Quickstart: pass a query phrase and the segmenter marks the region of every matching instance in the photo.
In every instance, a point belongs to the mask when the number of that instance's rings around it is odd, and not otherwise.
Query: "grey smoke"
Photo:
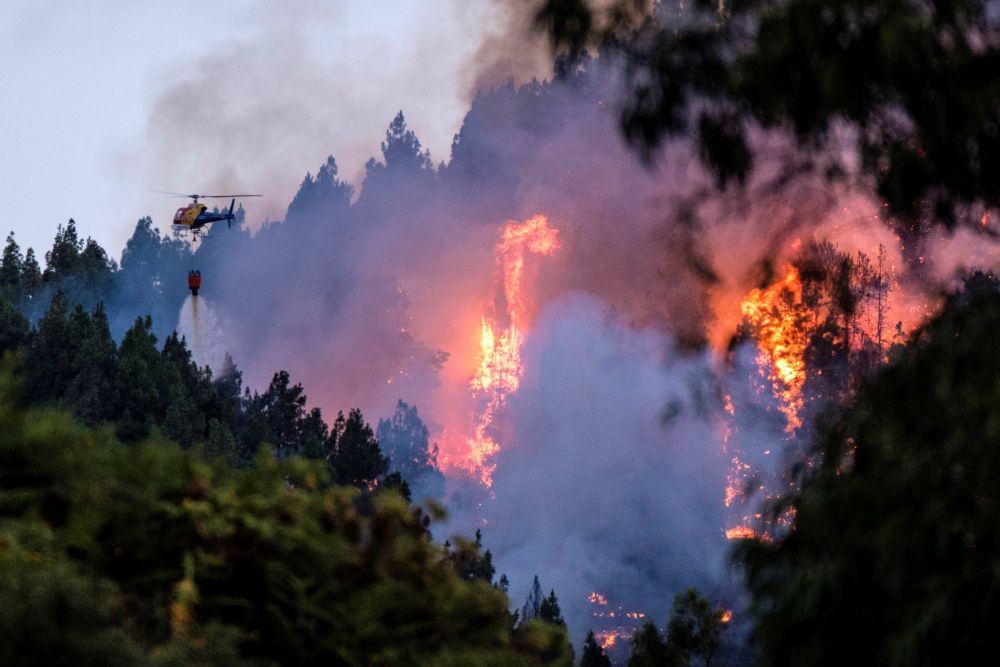
[[[732,584],[725,562],[723,490],[726,468],[719,428],[721,406],[712,349],[723,350],[739,318],[739,300],[804,238],[843,226],[842,193],[831,192],[822,177],[808,173],[779,188],[770,179],[794,149],[763,133],[754,137],[763,168],[747,190],[716,196],[691,144],[679,140],[666,147],[660,171],[644,170],[622,144],[616,124],[618,80],[613,68],[593,64],[587,73],[562,82],[490,89],[475,98],[447,163],[439,169],[418,159],[399,164],[373,161],[353,196],[342,186],[305,212],[268,213],[286,219],[256,231],[219,229],[194,257],[223,340],[251,386],[261,389],[276,369],[287,369],[329,419],[339,410],[359,406],[371,423],[391,414],[398,398],[417,407],[446,454],[446,432],[467,426],[471,401],[468,390],[478,340],[480,316],[493,302],[498,284],[492,251],[504,222],[544,212],[559,231],[562,247],[554,256],[528,258],[534,323],[524,349],[525,379],[496,426],[503,449],[497,463],[493,501],[457,503],[452,525],[469,533],[485,519],[484,540],[511,581],[515,605],[536,573],[546,588],[556,588],[577,643],[591,621],[585,596],[593,589],[662,621],[675,592],[695,584],[719,600]],[[219,144],[204,144],[207,157],[233,155],[232,168],[280,183],[301,183],[303,171],[324,164],[325,154],[289,174],[286,164],[302,158],[297,146],[335,146],[338,133],[319,122],[336,108],[323,93],[289,102],[288,114],[248,98],[245,116],[254,120]],[[885,232],[867,199],[849,225],[858,238]],[[184,115],[166,111],[154,121],[179,135]],[[295,73],[293,85],[323,90],[323,77]],[[258,144],[233,152],[259,122],[266,126]],[[762,426],[760,448],[784,436]],[[215,64],[207,62],[205,81],[216,80]],[[310,106],[301,118],[295,104]],[[219,77],[233,64],[218,65]]]
[[[499,570],[509,575],[516,603],[538,573],[546,590],[555,588],[575,642],[590,628],[603,628],[608,621],[595,621],[586,599],[593,590],[607,596],[611,605],[648,614],[662,624],[674,594],[695,584],[714,596],[726,577],[723,497],[727,462],[719,445],[713,375],[708,355],[685,355],[674,350],[670,337],[656,330],[631,328],[608,316],[606,304],[593,296],[574,292],[547,307],[526,341],[524,352],[525,377],[502,417],[510,435],[500,456],[494,482],[495,500],[484,505],[484,536],[493,553]]]

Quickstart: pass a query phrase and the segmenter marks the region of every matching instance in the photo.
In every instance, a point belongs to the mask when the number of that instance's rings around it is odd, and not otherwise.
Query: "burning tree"
[[[750,490],[763,491],[772,500],[784,485],[794,484],[785,471],[777,471],[782,480],[763,480],[764,473],[751,462],[756,444],[743,442],[740,435],[743,423],[758,428],[770,410],[777,410],[783,418],[786,448],[792,449],[792,465],[813,465],[806,449],[813,436],[815,423],[822,413],[848,399],[855,388],[877,371],[887,359],[885,329],[892,279],[885,265],[885,248],[880,246],[876,264],[863,253],[852,255],[839,251],[832,243],[824,242],[808,244],[786,269],[782,277],[771,284],[751,291],[742,304],[743,321],[732,346],[734,365],[727,381],[725,445],[731,464],[725,505],[734,509],[737,524],[726,531],[729,538],[746,538],[754,535],[749,514]],[[755,361],[744,378],[745,369],[735,362],[737,351],[747,343],[757,350]],[[750,385],[749,399],[734,403],[735,385]],[[763,454],[778,453],[777,445],[768,448]]]
[[[523,282],[526,255],[530,253],[549,255],[559,249],[558,230],[549,226],[546,216],[536,215],[523,222],[513,221],[508,222],[495,249],[495,260],[501,277],[502,291],[498,300],[498,312],[491,317],[483,316],[479,365],[470,385],[477,407],[471,434],[467,441],[468,457],[462,464],[487,487],[491,485],[495,464],[492,460],[500,448],[491,431],[497,413],[506,403],[508,396],[518,389],[523,371],[520,358],[523,337],[529,321],[528,299],[525,294]]]
[[[982,648],[990,646],[1000,607],[994,594],[998,581],[994,565],[1000,544],[995,511],[1000,502],[996,480],[1000,472],[1000,446],[996,425],[1000,419],[1000,360],[994,340],[1000,321],[1000,289],[995,278],[980,276],[968,281],[964,290],[950,299],[941,315],[916,333],[907,353],[862,387],[831,423],[822,429],[814,452],[815,468],[800,468],[799,487],[788,492],[771,509],[772,516],[791,508],[795,513],[794,529],[771,542],[748,540],[738,550],[747,574],[764,662],[829,665],[880,663],[970,664],[983,660]]]

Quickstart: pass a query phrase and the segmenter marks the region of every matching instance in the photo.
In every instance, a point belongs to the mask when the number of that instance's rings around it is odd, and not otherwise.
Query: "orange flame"
[[[628,635],[625,634],[618,631],[602,631],[595,633],[595,639],[599,641],[602,649],[606,651],[614,646],[620,637],[628,639]]]
[[[752,528],[745,526],[739,526],[731,528],[725,530],[725,537],[730,540],[739,539],[747,539],[754,538],[756,534]]]
[[[779,401],[778,408],[785,417],[785,431],[790,437],[802,424],[801,411],[804,405],[803,388],[806,377],[805,354],[808,346],[810,331],[806,310],[802,303],[802,287],[797,268],[789,266],[782,280],[763,288],[755,289],[748,293],[741,306],[744,324],[752,334],[759,351],[757,360],[761,375],[768,381]],[[724,502],[725,507],[735,509],[753,473],[751,466],[744,462],[730,444],[734,428],[735,410],[731,395],[726,394],[724,404],[727,422],[723,430],[724,453],[730,457],[730,466],[727,475]],[[755,531],[747,526],[748,516],[737,520],[740,524],[725,531],[727,539],[743,539],[755,537]]]
[[[495,464],[492,460],[499,451],[501,445],[488,433],[497,413],[505,404],[509,395],[517,391],[523,371],[520,354],[524,331],[528,323],[528,304],[522,287],[525,257],[528,252],[549,256],[559,248],[558,230],[549,227],[545,215],[536,215],[523,222],[509,220],[494,251],[496,263],[502,276],[506,329],[493,319],[482,317],[479,359],[479,365],[470,383],[473,396],[480,407],[477,411],[471,433],[467,441],[468,456],[463,466],[479,478],[486,487],[491,486]]]
[[[601,606],[605,606],[608,604],[605,596],[599,593],[595,592],[591,592],[588,597],[588,601],[592,603],[597,604]]]
[[[779,408],[786,417],[786,432],[791,434],[803,424],[798,412],[803,408],[802,388],[805,381],[805,354],[808,343],[807,329],[803,326],[802,289],[797,269],[790,266],[783,280],[768,287],[751,291],[743,302],[741,309],[745,322],[753,330],[760,351],[759,362],[762,369],[767,369],[767,374],[780,400]]]
[[[732,619],[733,614],[731,610],[726,610],[721,613],[720,620],[722,624],[728,624]]]

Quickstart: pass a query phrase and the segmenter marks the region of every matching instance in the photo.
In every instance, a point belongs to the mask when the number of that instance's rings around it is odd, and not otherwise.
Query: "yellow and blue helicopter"
[[[183,232],[189,231],[197,239],[206,225],[225,220],[231,228],[231,222],[235,219],[233,211],[236,198],[245,197],[259,197],[259,194],[213,195],[193,194],[189,195],[161,191],[161,193],[180,197],[187,197],[193,199],[192,203],[177,209],[173,219],[173,226]],[[228,211],[212,212],[207,210],[207,205],[198,200],[210,198],[232,198],[231,204]]]

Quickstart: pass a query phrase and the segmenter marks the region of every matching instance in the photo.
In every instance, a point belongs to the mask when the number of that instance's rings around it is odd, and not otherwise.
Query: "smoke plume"
[[[592,620],[585,600],[594,591],[663,621],[674,593],[696,584],[716,599],[727,596],[724,557],[726,461],[719,421],[724,405],[715,380],[719,362],[741,318],[740,303],[749,290],[771,282],[783,263],[811,239],[833,238],[851,253],[887,245],[890,262],[902,267],[902,248],[881,221],[879,204],[863,194],[832,189],[822,175],[804,169],[788,180],[784,168],[798,157],[790,141],[759,131],[752,139],[759,167],[745,189],[718,194],[689,141],[666,145],[659,170],[644,169],[622,144],[617,124],[619,77],[612,63],[594,62],[555,82],[499,85],[475,96],[445,164],[434,166],[413,130],[428,125],[418,99],[428,76],[403,67],[397,71],[400,105],[375,110],[348,68],[318,69],[290,23],[267,38],[240,44],[201,61],[193,73],[173,80],[152,114],[151,132],[188,148],[184,152],[154,151],[155,176],[225,188],[267,186],[270,200],[249,210],[250,229],[216,230],[193,257],[215,322],[183,325],[213,359],[220,339],[253,387],[262,388],[276,369],[286,369],[327,416],[358,406],[370,422],[391,414],[398,398],[418,407],[446,460],[464,447],[474,406],[469,386],[479,362],[483,316],[496,309],[501,280],[494,250],[506,223],[542,213],[559,233],[560,248],[550,255],[526,259],[526,334],[522,351],[523,383],[496,416],[493,435],[500,444],[492,490],[482,489],[460,469],[448,469],[454,528],[468,531],[485,523],[484,543],[495,552],[498,570],[510,574],[515,602],[535,574],[558,592],[577,642]],[[476,85],[500,80],[490,72],[534,67],[534,56],[513,64],[493,57],[510,46],[487,38],[478,54]],[[378,148],[370,127],[390,125],[380,152],[361,172],[339,170]],[[784,437],[778,424],[763,424],[753,437],[762,449]],[[410,101],[415,115],[396,117],[396,107]],[[521,30],[524,14],[509,13],[510,26]]]

